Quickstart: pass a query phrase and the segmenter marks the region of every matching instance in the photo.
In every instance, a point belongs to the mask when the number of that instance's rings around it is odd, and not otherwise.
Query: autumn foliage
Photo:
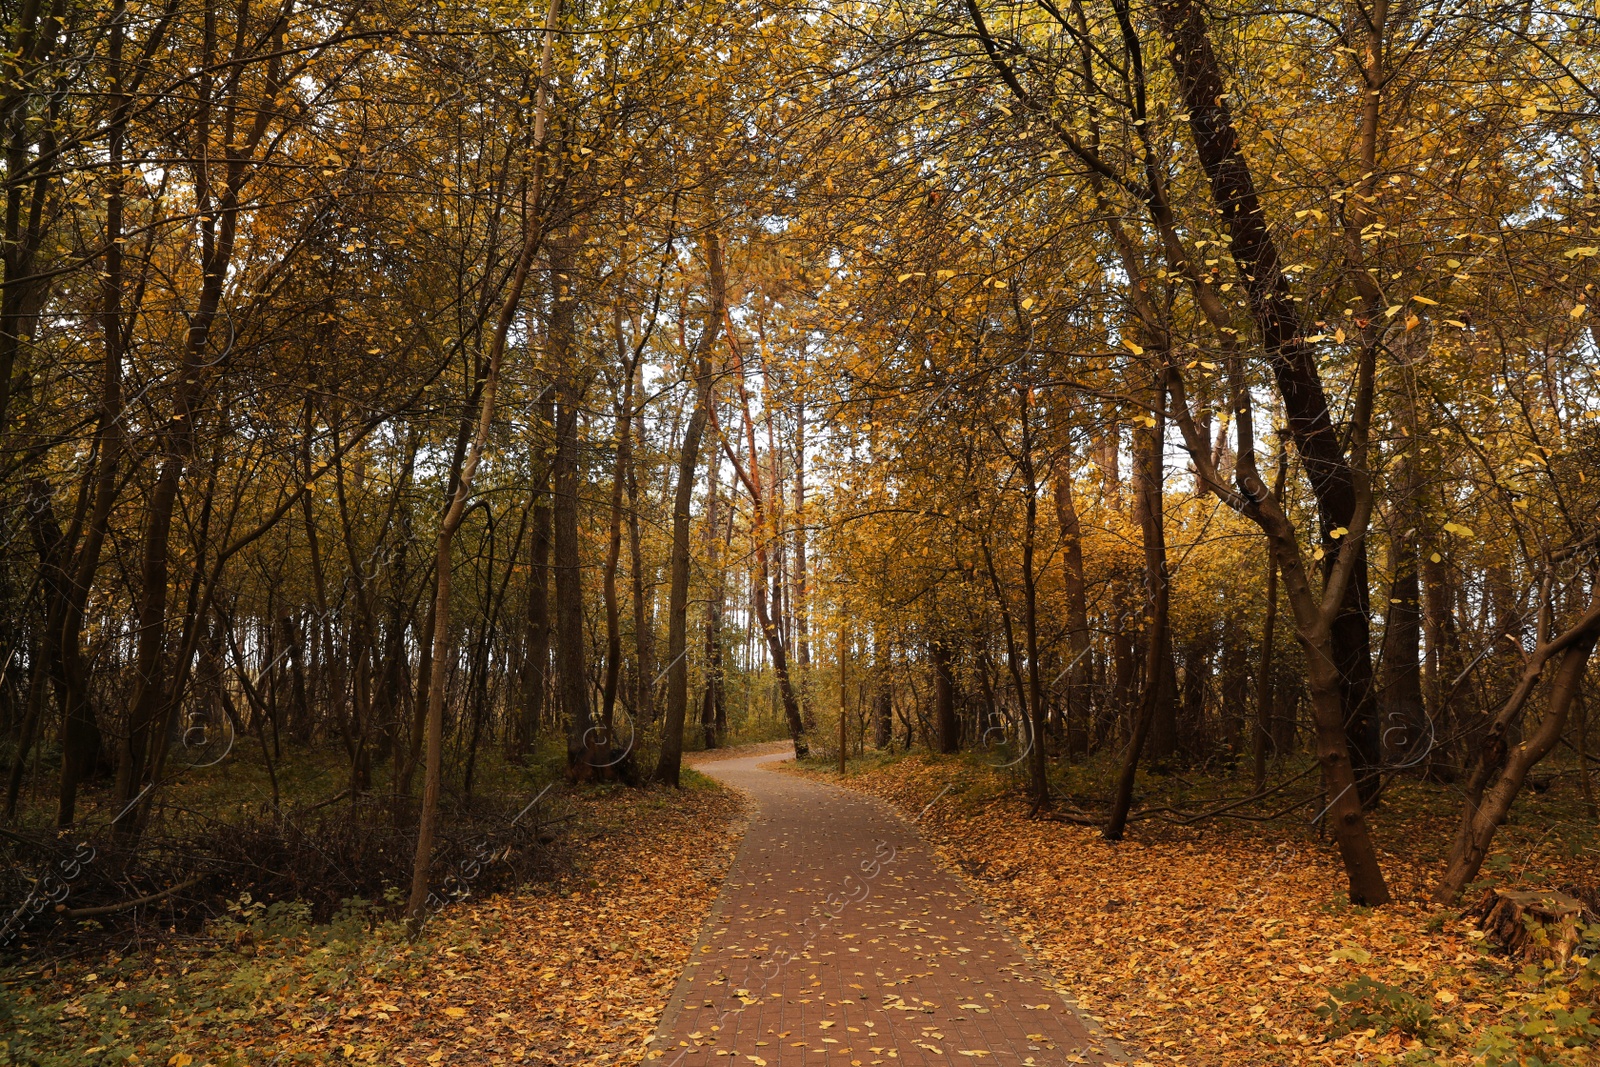
[[[802,757],[922,751],[988,762],[1026,802],[1009,814],[1029,850],[1064,849],[1058,829],[1135,849],[1155,821],[1249,821],[1273,848],[1314,827],[1319,900],[1411,917],[1465,904],[1498,874],[1508,824],[1545,817],[1551,838],[1594,848],[1593,648],[1600,639],[1600,470],[1595,11],[1571,4],[1131,0],[660,4],[149,0],[16,0],[0,19],[5,233],[0,244],[0,772],[4,775],[0,947],[24,964],[125,938],[205,936],[235,902],[324,869],[333,842],[387,849],[360,873],[389,894],[375,909],[420,937],[482,826],[517,840],[516,883],[567,829],[510,821],[543,788],[681,787],[684,752],[786,737]],[[1407,861],[1391,806],[1428,795],[1427,864]],[[241,840],[275,842],[274,870],[236,860]],[[1563,816],[1525,814],[1546,790],[1570,802]],[[1285,1033],[1325,1029],[1299,1005]]]

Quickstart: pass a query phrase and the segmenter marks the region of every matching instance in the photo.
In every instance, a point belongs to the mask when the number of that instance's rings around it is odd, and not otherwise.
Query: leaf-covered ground
[[[740,799],[691,775],[694,787],[680,791],[608,789],[569,795],[572,872],[556,883],[451,906],[434,917],[416,945],[372,908],[353,907],[331,925],[299,923],[293,906],[266,908],[241,901],[231,920],[214,924],[206,938],[172,939],[157,950],[0,974],[0,1064],[159,1064],[175,1067],[248,1063],[531,1064],[583,1067],[639,1062],[734,852],[744,805]]]
[[[1093,828],[1028,819],[1026,805],[998,773],[958,759],[912,756],[852,774],[845,782],[914,814],[933,802],[920,821],[926,835],[1085,1007],[1147,1063],[1189,1065],[1343,1065],[1357,1062],[1595,1064],[1594,966],[1565,981],[1537,980],[1491,950],[1459,910],[1425,902],[1445,824],[1421,814],[1402,819],[1403,802],[1390,803],[1378,817],[1378,839],[1397,904],[1376,911],[1345,903],[1342,874],[1332,847],[1310,832],[1136,823],[1123,844],[1107,844]],[[1594,855],[1496,861],[1545,886],[1592,871]]]

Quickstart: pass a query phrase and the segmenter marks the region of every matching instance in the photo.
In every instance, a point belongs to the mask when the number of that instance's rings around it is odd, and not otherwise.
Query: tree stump
[[[1583,910],[1583,904],[1571,896],[1555,891],[1521,891],[1496,888],[1488,890],[1478,904],[1468,913],[1488,937],[1511,954],[1529,961],[1556,959],[1563,963],[1579,940],[1578,923]]]

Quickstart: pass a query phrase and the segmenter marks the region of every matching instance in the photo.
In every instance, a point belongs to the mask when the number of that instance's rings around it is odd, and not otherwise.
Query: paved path
[[[875,799],[761,766],[785,757],[768,754],[701,764],[697,769],[752,796],[758,806],[722,892],[665,1013],[649,1062],[657,1067],[692,1067],[924,1065],[937,1064],[1043,1065],[1126,1063],[1104,1039],[1096,1038],[1002,926],[986,916],[961,882],[941,866],[911,825]]]

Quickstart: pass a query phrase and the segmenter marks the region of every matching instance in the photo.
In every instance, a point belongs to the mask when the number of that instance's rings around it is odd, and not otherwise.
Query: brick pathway
[[[875,799],[758,766],[780,758],[769,754],[704,764],[698,769],[753,796],[759,806],[710,919],[666,1010],[648,1062],[656,1067],[850,1067],[948,1064],[1037,1065],[1126,1063],[1118,1049],[1092,1033],[1003,927],[986,916],[963,885],[940,865],[911,825]]]

